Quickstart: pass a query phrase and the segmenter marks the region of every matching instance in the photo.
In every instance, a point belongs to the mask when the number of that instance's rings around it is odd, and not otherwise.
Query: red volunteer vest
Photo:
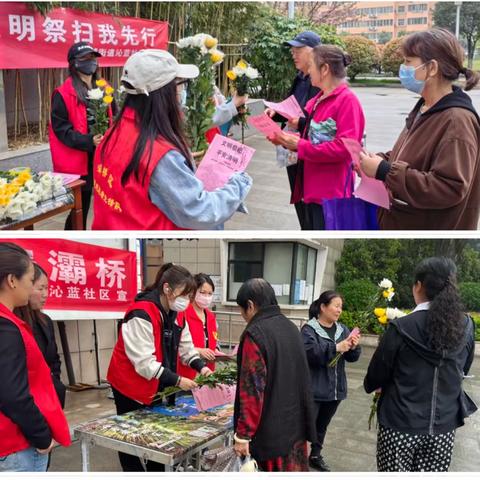
[[[185,311],[186,312],[180,312],[177,317],[188,323],[194,346],[200,348],[206,348],[205,341],[204,325],[202,321],[198,316],[191,302]],[[213,312],[207,309],[206,310],[205,310],[207,318],[206,319],[209,347],[212,351],[216,349],[218,336],[216,318]],[[182,376],[190,379],[194,379],[198,372],[195,370],[178,362],[177,373]],[[215,369],[215,363],[214,362],[206,364],[213,372]]]
[[[51,370],[46,363],[30,328],[27,324],[16,316],[2,304],[0,304],[0,316],[12,322],[18,328],[25,346],[29,389],[35,403],[42,414],[51,431],[52,437],[63,446],[69,446],[71,442],[69,427],[54,387],[51,376]],[[0,457],[20,451],[30,447],[29,441],[24,436],[19,427],[0,411]],[[1,388],[7,388],[4,384]]]
[[[71,148],[67,146],[59,140],[54,131],[50,121],[49,126],[49,140],[54,172],[84,175],[88,175],[88,153],[77,149]],[[72,82],[72,78],[69,76],[62,85],[53,91],[60,93],[66,106],[70,122],[75,130],[83,134],[88,134],[87,111],[86,107],[78,98]],[[112,122],[112,110],[110,106],[107,111],[111,122]]]
[[[125,186],[121,186],[121,177],[132,157],[139,132],[135,124],[135,113],[133,109],[126,109],[105,149],[103,144],[96,150],[94,160],[94,217],[92,229],[97,230],[180,230],[156,205],[151,202],[148,192],[151,177],[159,161],[166,153],[174,148],[171,144],[161,139],[156,140],[153,146],[151,158],[148,146],[141,160],[138,181],[133,174]]]
[[[132,399],[145,405],[150,405],[153,401],[153,397],[157,394],[159,386],[159,380],[155,378],[149,380],[139,375],[126,354],[124,341],[121,329],[120,328],[118,339],[113,351],[107,374],[107,380],[114,388],[127,397]],[[156,360],[161,363],[163,359],[162,344],[163,321],[160,311],[152,302],[144,301],[139,301],[132,304],[125,313],[125,318],[132,310],[143,310],[148,314],[152,321],[155,351]],[[177,324],[182,328],[184,324],[183,319],[177,318]]]

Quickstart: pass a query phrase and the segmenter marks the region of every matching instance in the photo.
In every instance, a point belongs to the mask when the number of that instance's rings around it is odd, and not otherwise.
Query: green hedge
[[[474,282],[463,282],[459,284],[459,289],[462,301],[466,310],[476,312],[480,311],[480,283]]]
[[[377,292],[378,288],[375,284],[367,280],[361,279],[353,280],[346,281],[339,285],[337,289],[343,296],[344,304],[344,308],[349,311],[364,311],[367,307],[370,300]]]

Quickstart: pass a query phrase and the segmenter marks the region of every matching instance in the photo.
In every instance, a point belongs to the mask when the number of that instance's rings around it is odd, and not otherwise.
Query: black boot
[[[328,472],[330,472],[330,468],[325,462],[322,456],[320,455],[316,455],[312,456],[312,454],[309,458],[309,466],[319,471]]]

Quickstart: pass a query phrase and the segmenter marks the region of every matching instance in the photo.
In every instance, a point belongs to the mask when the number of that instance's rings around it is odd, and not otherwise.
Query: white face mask
[[[174,303],[169,303],[170,309],[177,312],[181,312],[186,310],[189,305],[190,301],[188,296],[179,296],[172,302]]]

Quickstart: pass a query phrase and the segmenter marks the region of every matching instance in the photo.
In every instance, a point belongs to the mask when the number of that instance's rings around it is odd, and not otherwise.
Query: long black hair
[[[193,163],[184,131],[181,111],[177,100],[176,81],[174,80],[161,88],[147,94],[127,94],[124,104],[113,127],[109,132],[101,145],[101,159],[112,137],[126,108],[131,108],[135,111],[136,124],[140,132],[139,136],[136,142],[133,155],[121,178],[121,183],[124,187],[132,174],[140,181],[140,163],[144,152],[148,147],[149,153],[147,162],[144,168],[143,176],[141,180],[143,185],[152,154],[154,141],[159,137],[163,138],[174,146],[187,160],[189,166],[193,171]],[[122,82],[125,87],[134,88],[127,83]]]
[[[341,294],[335,291],[331,290],[327,290],[322,293],[319,298],[312,303],[309,308],[309,319],[314,319],[312,318],[318,319],[321,312],[321,304],[328,306],[334,298],[341,298],[343,301],[343,298]]]
[[[443,257],[432,257],[424,260],[417,266],[414,278],[415,282],[421,282],[430,305],[427,315],[427,326],[429,346],[436,351],[453,350],[460,346],[465,335],[466,321],[456,282],[456,265],[451,259]]]
[[[275,293],[271,285],[263,278],[253,278],[244,282],[238,291],[236,301],[239,306],[245,310],[248,308],[248,301],[250,300],[254,304],[256,308],[260,308],[274,305],[278,305]]]
[[[16,244],[11,242],[0,242],[0,288],[8,275],[12,275],[18,279],[24,276],[27,272],[32,262],[27,252],[23,248]]]
[[[199,273],[194,276],[194,278],[196,285],[196,290],[198,290],[205,284],[207,284],[211,286],[213,293],[215,290],[215,286],[210,276],[204,273]]]
[[[71,76],[74,89],[75,89],[79,101],[85,105],[87,104],[87,99],[88,87],[83,81],[80,77],[78,72],[74,64],[76,59],[73,59],[69,64],[68,69],[70,77]],[[98,65],[96,71],[92,75],[92,88],[96,88],[95,82],[99,79],[98,72]]]
[[[39,310],[34,310],[30,304],[20,307],[16,307],[13,312],[16,316],[23,320],[27,323],[32,327],[37,323],[42,323],[45,327],[47,324],[47,320],[45,315]],[[34,272],[33,283],[34,284],[44,275],[48,280],[48,276],[46,272],[39,264],[34,262],[33,264],[34,268]]]

